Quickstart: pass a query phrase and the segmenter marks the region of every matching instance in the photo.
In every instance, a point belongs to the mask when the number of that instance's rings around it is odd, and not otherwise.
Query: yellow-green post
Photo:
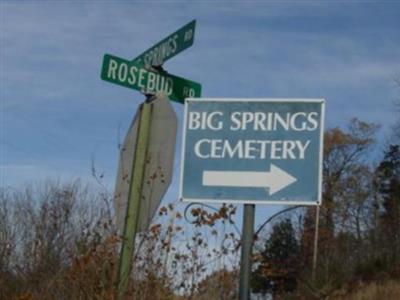
[[[134,157],[131,174],[131,178],[129,188],[129,195],[123,234],[123,238],[119,263],[117,285],[118,300],[124,299],[128,287],[130,274],[132,269],[134,252],[135,240],[138,224],[142,191],[143,180],[145,168],[145,163],[148,145],[151,119],[151,112],[152,104],[144,102],[140,107],[140,111],[137,137]]]

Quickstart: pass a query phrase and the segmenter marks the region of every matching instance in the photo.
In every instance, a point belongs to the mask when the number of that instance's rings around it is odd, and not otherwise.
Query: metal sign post
[[[117,182],[115,194],[115,207],[118,227],[123,233],[123,238],[118,275],[118,296],[121,300],[127,289],[133,261],[135,238],[137,232],[147,230],[161,200],[171,182],[174,153],[176,137],[177,121],[175,113],[167,97],[162,94],[157,94],[141,105],[128,133],[121,151],[121,159],[117,177]],[[123,169],[130,168],[130,172]]]
[[[314,235],[313,256],[312,273],[312,282],[315,283],[316,275],[317,260],[318,254],[318,248],[319,228],[319,223],[320,209],[320,205],[316,206],[315,228]]]
[[[252,264],[252,248],[254,233],[254,227],[255,205],[253,204],[245,204],[244,207],[243,217],[242,234],[242,241],[240,268],[239,294],[239,300],[245,300],[250,299],[251,268]]]
[[[168,73],[161,68],[163,63],[189,47],[193,45],[196,21],[193,20],[155,45],[148,49],[131,61],[107,54],[104,55],[101,76],[103,80],[134,89],[138,90],[147,96],[156,95],[155,99],[150,99],[141,105],[138,114],[138,123],[136,117],[124,142],[124,148],[121,152],[121,158],[117,178],[115,202],[118,227],[123,229],[123,238],[118,271],[117,288],[117,299],[123,299],[126,292],[132,267],[136,232],[147,228],[157,208],[171,181],[177,122],[175,113],[169,103],[169,99],[182,103],[186,97],[199,97],[201,93],[201,84]],[[154,107],[150,100],[156,100],[159,93],[164,94]],[[131,168],[131,173],[124,171],[124,167]],[[153,180],[158,176],[161,178],[158,183]],[[141,205],[141,200],[146,200],[145,205]],[[125,213],[125,218],[123,222],[121,216]],[[145,179],[148,186],[144,188]],[[133,154],[133,159],[128,155]]]
[[[122,245],[118,273],[118,299],[123,299],[128,286],[130,273],[132,268],[134,250],[135,238],[138,226],[143,179],[150,127],[151,113],[151,104],[144,102],[140,107],[139,123],[135,154],[132,169],[132,180],[130,181],[129,192],[129,197],[126,214]]]

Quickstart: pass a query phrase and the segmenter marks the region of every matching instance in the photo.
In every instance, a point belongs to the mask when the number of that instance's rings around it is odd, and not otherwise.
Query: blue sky
[[[396,116],[393,110],[393,102],[400,94],[392,79],[400,76],[400,2],[394,1],[365,2],[347,1],[246,2],[208,1],[150,1],[133,3],[124,1],[0,1],[0,8],[0,127],[0,187],[19,187],[28,182],[39,182],[48,178],[64,180],[79,178],[91,182],[91,162],[94,158],[97,171],[104,174],[104,182],[111,192],[114,186],[118,157],[118,143],[122,140],[139,103],[145,98],[138,92],[100,80],[101,63],[104,53],[110,53],[130,60],[163,38],[193,19],[198,20],[194,45],[166,63],[165,67],[169,72],[202,83],[204,97],[233,97],[326,98],[326,127],[344,126],[351,117],[381,124],[380,139],[384,141]],[[165,200],[177,199],[180,155],[175,159],[175,177]],[[181,140],[182,104],[173,104],[180,121],[177,146],[179,152]]]

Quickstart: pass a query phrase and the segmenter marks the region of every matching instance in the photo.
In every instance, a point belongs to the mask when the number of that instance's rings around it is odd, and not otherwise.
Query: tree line
[[[353,119],[346,130],[335,128],[326,131],[324,137],[323,186],[323,201],[320,210],[318,252],[315,274],[313,272],[314,243],[316,218],[316,207],[307,208],[299,215],[300,219],[297,223],[292,216],[287,216],[274,225],[259,254],[253,277],[253,290],[257,293],[290,299],[317,299],[324,298],[341,289],[351,291],[363,282],[385,280],[389,278],[400,278],[400,147],[399,140],[393,139],[387,144],[381,160],[375,166],[369,157],[370,151],[376,142],[376,136],[379,126]]]

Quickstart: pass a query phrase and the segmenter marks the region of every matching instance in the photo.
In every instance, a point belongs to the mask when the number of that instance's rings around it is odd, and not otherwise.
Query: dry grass
[[[93,300],[114,300],[116,292],[116,277],[120,244],[122,239],[116,231],[112,213],[112,197],[101,190],[91,190],[77,181],[70,184],[63,184],[50,182],[36,188],[30,187],[20,191],[0,189],[0,300],[68,300],[72,299]],[[143,232],[137,237],[133,270],[127,293],[127,299],[155,300],[213,299],[203,297],[203,294],[234,295],[225,299],[234,299],[236,289],[232,282],[237,282],[236,273],[222,272],[218,278],[219,284],[207,289],[203,288],[210,279],[207,275],[233,264],[227,257],[238,258],[237,235],[231,231],[230,216],[236,212],[234,207],[223,206],[217,211],[207,212],[197,207],[192,208],[188,213],[194,224],[187,222],[174,203],[159,208],[158,216],[148,232]]]
[[[358,291],[348,293],[348,292],[345,293],[332,299],[337,300],[395,300],[400,299],[400,281],[388,281],[383,283],[371,283],[360,288],[356,290]]]

